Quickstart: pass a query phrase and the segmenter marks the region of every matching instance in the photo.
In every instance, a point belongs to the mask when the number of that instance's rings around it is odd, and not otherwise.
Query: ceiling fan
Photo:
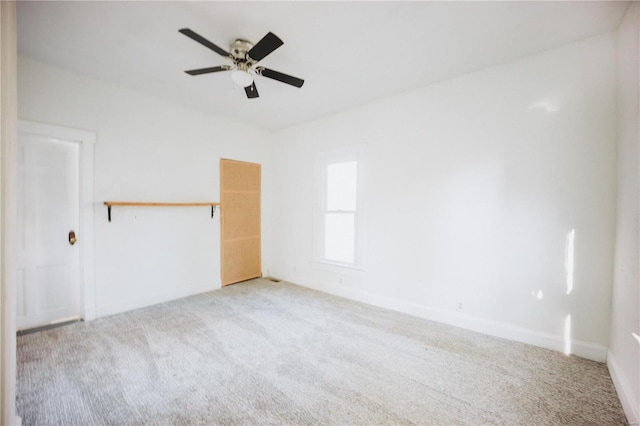
[[[234,65],[224,65],[184,71],[192,76],[223,71],[231,71],[232,80],[239,86],[244,87],[247,98],[255,98],[259,96],[254,80],[254,75],[260,75],[269,78],[300,88],[304,84],[304,80],[271,69],[255,65],[283,44],[283,41],[274,34],[270,32],[254,45],[249,41],[237,39],[231,43],[228,52],[188,28],[183,28],[178,31],[222,56],[231,59]]]

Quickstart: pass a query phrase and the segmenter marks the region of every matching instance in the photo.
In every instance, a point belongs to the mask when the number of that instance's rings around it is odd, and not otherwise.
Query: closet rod
[[[136,206],[159,207],[178,207],[201,206],[211,206],[211,217],[213,218],[217,206],[221,204],[218,202],[140,202],[118,201],[105,201],[104,204],[108,209],[108,221],[111,222],[111,206]]]

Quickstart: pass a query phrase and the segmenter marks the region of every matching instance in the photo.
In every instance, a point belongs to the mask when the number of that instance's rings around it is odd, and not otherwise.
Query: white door
[[[26,329],[80,317],[80,268],[78,244],[82,244],[82,234],[79,228],[79,173],[80,149],[79,144],[42,137],[18,134],[18,244],[17,329]],[[77,240],[74,244],[72,231]]]

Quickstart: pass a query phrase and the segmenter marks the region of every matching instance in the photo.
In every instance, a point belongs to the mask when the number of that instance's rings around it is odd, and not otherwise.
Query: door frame
[[[79,213],[81,232],[78,236],[79,259],[80,315],[85,320],[92,320],[96,318],[94,239],[94,145],[96,141],[96,135],[92,132],[25,120],[18,120],[18,138],[23,135],[35,136],[75,143],[79,145],[80,156],[79,161],[79,201],[80,209]]]

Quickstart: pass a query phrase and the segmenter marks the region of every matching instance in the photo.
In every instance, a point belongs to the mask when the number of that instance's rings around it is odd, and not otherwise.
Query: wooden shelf
[[[221,204],[218,202],[142,202],[120,201],[105,201],[104,204],[108,209],[108,219],[111,223],[111,206],[127,206],[150,207],[191,207],[204,206],[211,207],[211,217],[213,217],[215,212],[216,207]]]
[[[103,205],[110,206],[217,206],[221,204],[217,202],[178,202],[180,203],[172,202],[139,202],[117,201],[105,201]]]

